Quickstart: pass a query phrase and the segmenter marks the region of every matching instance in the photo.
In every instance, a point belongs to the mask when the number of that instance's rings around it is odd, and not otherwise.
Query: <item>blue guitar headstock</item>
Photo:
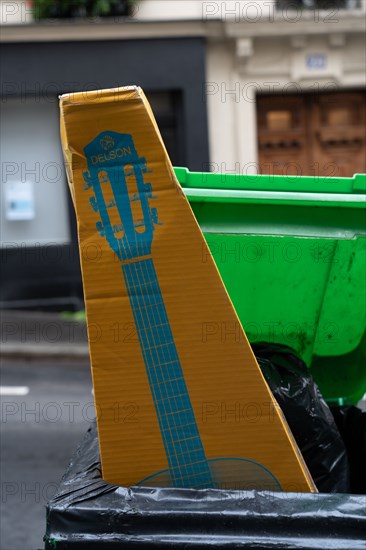
[[[88,172],[84,172],[85,189],[91,191],[90,203],[94,211],[99,212],[100,220],[97,224],[97,228],[101,236],[105,238],[120,260],[133,260],[151,253],[151,245],[153,237],[154,225],[158,223],[156,209],[150,207],[149,201],[153,198],[150,184],[144,182],[143,175],[148,172],[145,159],[138,156],[131,135],[107,131],[100,134],[83,149],[88,163]]]

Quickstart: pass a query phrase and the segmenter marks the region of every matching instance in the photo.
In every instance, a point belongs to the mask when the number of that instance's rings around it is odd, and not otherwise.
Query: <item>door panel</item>
[[[313,131],[315,135],[313,153],[315,162],[319,163],[320,175],[328,175],[324,172],[333,171],[335,176],[349,176],[366,170],[365,163],[366,158],[365,147],[365,104],[366,96],[361,93],[338,93],[320,95],[314,98],[312,107]]]
[[[258,103],[259,148],[261,169],[261,173],[286,174],[294,174],[309,164],[307,146],[305,98],[299,95],[295,96],[260,97]]]
[[[258,138],[260,173],[287,175],[351,176],[355,173],[366,171],[365,139],[366,97],[364,92],[349,93],[307,94],[272,96],[258,96],[257,101]]]

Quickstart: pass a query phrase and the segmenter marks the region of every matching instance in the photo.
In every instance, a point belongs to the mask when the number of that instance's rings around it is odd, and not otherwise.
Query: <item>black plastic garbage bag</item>
[[[366,494],[366,412],[354,406],[346,406],[330,408],[333,414],[339,430],[346,446],[350,467],[350,491],[354,494]]]
[[[331,411],[323,398],[306,365],[296,354],[294,350],[285,345],[261,343],[255,343],[252,347],[265,378],[286,419],[299,447],[319,492],[334,493],[332,492],[345,493],[350,492],[350,486],[349,467],[345,445],[340,434]]]
[[[44,540],[46,550],[162,549],[171,550],[231,549],[302,550],[365,550],[366,513],[365,496],[342,494],[287,493],[264,491],[245,491],[206,489],[190,489],[135,487],[120,487],[111,485],[101,480],[98,441],[95,424],[86,435],[76,453],[73,457],[56,494],[47,506],[47,527]]]

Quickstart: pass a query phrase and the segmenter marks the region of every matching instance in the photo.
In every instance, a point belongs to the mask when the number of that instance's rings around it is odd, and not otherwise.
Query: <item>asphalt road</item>
[[[88,364],[65,361],[50,362],[45,360],[15,361],[10,359],[2,362],[0,369],[0,383],[2,388],[0,433],[1,437],[1,507],[0,530],[0,550],[35,550],[43,548],[43,537],[46,525],[45,506],[49,498],[53,496],[70,458],[94,416],[91,376]]]

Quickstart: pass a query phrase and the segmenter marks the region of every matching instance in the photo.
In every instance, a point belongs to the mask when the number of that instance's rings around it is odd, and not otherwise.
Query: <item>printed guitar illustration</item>
[[[155,407],[169,469],[153,474],[137,484],[151,486],[170,486],[188,488],[231,487],[274,490],[281,490],[280,484],[270,471],[260,464],[241,458],[222,458],[207,460],[178,355],[151,253],[151,249],[155,226],[158,222],[157,210],[150,207],[150,200],[153,199],[151,185],[144,182],[144,175],[148,172],[145,159],[138,156],[131,135],[108,131],[100,134],[84,148],[89,170],[84,175],[86,189],[92,192],[90,199],[91,206],[100,216],[97,228],[101,236],[105,238],[120,261],[148,379]],[[236,482],[241,479],[247,480],[241,487]]]

